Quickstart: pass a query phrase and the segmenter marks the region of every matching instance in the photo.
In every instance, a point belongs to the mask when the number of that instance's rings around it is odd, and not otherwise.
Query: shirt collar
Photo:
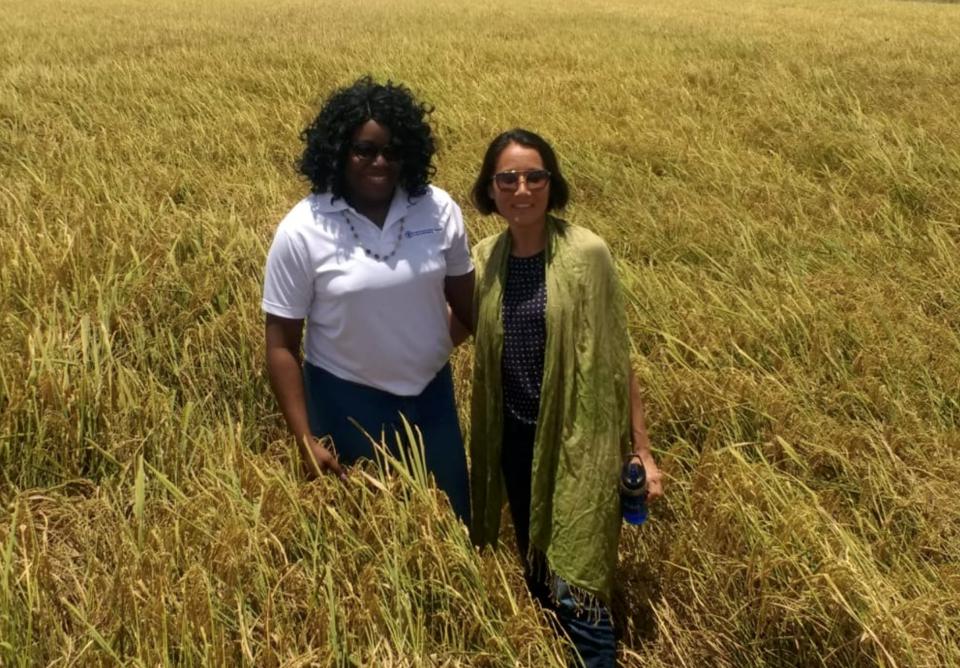
[[[411,205],[410,198],[405,190],[398,186],[395,190],[383,228],[386,229],[403,218]],[[330,193],[315,194],[315,210],[320,213],[333,213],[345,211],[349,211],[359,217],[363,216],[350,206],[343,197],[336,198]]]

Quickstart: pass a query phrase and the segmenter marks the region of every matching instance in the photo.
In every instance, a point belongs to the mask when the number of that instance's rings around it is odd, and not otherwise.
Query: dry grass
[[[879,2],[628,2],[624,0],[471,3],[373,0],[346,7],[338,3],[34,2],[7,0],[0,22],[0,665],[161,664],[561,665],[561,650],[528,601],[511,554],[477,556],[443,505],[413,481],[369,472],[346,485],[299,480],[263,375],[259,293],[263,258],[274,225],[305,189],[292,174],[299,130],[324,92],[367,71],[406,82],[434,104],[442,144],[437,182],[463,202],[486,141],[506,126],[527,125],[555,141],[575,189],[569,218],[601,232],[615,252],[628,290],[635,359],[647,397],[654,441],[669,478],[668,495],[644,530],[624,535],[618,608],[625,664],[655,666],[948,666],[960,664],[960,321],[960,45],[956,38],[960,9],[952,4]],[[469,350],[456,353],[460,396],[465,399]],[[499,225],[466,212],[475,240]]]

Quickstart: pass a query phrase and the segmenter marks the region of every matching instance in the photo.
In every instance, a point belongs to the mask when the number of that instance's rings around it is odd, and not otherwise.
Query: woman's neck
[[[362,201],[355,198],[347,197],[347,202],[359,213],[366,217],[377,226],[382,228],[389,212],[392,200],[384,202],[377,202],[375,203]]]
[[[530,257],[538,254],[546,247],[547,235],[546,223],[545,220],[542,224],[520,228],[511,226],[509,230],[511,238],[511,254],[516,257]]]

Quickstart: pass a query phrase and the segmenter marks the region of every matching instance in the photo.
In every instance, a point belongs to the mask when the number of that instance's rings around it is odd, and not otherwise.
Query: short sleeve
[[[470,273],[474,268],[469,249],[469,245],[461,210],[457,204],[451,200],[446,223],[447,247],[445,254],[447,276],[460,276]]]
[[[267,257],[262,304],[262,310],[269,314],[292,319],[301,319],[307,317],[313,298],[313,279],[310,269],[309,254],[303,242],[291,234],[289,227],[281,224],[276,233]]]

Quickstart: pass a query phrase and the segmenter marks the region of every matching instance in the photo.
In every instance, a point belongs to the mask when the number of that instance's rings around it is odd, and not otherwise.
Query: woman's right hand
[[[290,431],[295,435],[301,457],[302,468],[306,476],[311,479],[325,473],[335,474],[342,479],[346,477],[332,449],[332,440],[329,435],[318,438],[313,437],[310,431],[304,392],[304,383],[299,355],[304,320],[283,318],[272,314],[267,314],[265,328],[266,354],[267,369],[270,383]]]
[[[338,461],[336,456],[331,449],[332,441],[328,435],[320,438],[305,437],[301,450],[304,473],[308,479],[313,479],[327,473],[335,475],[342,480],[346,480],[346,475]]]

